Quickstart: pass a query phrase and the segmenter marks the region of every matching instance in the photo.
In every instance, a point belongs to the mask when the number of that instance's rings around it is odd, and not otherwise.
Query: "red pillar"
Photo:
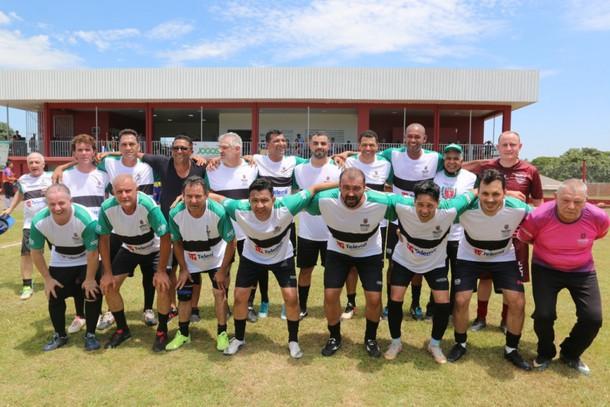
[[[506,131],[511,130],[511,120],[512,110],[510,106],[508,106],[503,109],[503,111],[502,132]]]
[[[358,135],[364,131],[370,129],[370,108],[367,106],[358,106],[357,110],[358,118],[357,132],[356,139],[358,139]]]
[[[146,153],[152,154],[152,143],[154,130],[153,125],[153,109],[150,104],[146,104],[145,111],[145,137]]]
[[[51,110],[48,103],[44,103],[43,110],[43,125],[44,147],[44,156],[51,156],[51,139],[53,136],[53,122],[51,114]]]
[[[254,154],[258,152],[259,136],[259,107],[255,104],[251,109],[251,150],[250,154]]]
[[[434,148],[433,146],[434,151],[439,151],[440,135],[440,110],[439,106],[435,106],[434,108],[433,127],[434,130],[433,135],[433,140]]]

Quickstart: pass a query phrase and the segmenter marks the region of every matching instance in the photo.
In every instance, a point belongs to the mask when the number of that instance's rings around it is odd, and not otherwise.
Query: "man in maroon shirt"
[[[519,159],[519,153],[522,147],[520,137],[517,132],[508,130],[502,133],[498,139],[497,149],[500,157],[497,159],[477,161],[465,163],[463,167],[477,174],[491,168],[499,170],[506,177],[506,195],[511,196],[535,206],[539,206],[543,201],[543,191],[539,173],[536,167],[525,161]],[[481,276],[478,289],[478,298],[477,317],[474,321],[471,330],[478,331],[486,327],[486,318],[489,299],[491,295],[492,281],[490,276]],[[529,281],[529,255],[528,246],[515,238],[513,242],[516,250],[517,260],[525,282]],[[505,329],[507,306],[503,304],[501,328]]]

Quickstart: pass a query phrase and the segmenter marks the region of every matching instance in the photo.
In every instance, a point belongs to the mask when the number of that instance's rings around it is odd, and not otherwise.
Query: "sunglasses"
[[[191,148],[184,146],[173,146],[172,149],[174,151],[187,151]]]

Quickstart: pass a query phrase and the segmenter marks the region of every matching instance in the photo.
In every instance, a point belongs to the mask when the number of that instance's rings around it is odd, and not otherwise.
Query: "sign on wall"
[[[193,143],[193,150],[194,154],[202,156],[207,158],[210,157],[216,157],[220,155],[219,151],[218,142],[207,142],[197,141]]]

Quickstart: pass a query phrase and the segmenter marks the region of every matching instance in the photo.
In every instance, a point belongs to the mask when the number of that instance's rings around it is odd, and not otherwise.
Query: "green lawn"
[[[431,324],[406,319],[403,325],[403,339],[406,343],[403,353],[393,362],[369,359],[363,348],[364,321],[360,307],[355,319],[343,323],[344,346],[334,357],[324,358],[319,352],[327,337],[327,333],[322,304],[322,269],[316,269],[310,299],[310,317],[301,323],[300,342],[306,355],[296,362],[288,356],[286,323],[280,320],[279,290],[272,277],[270,291],[272,303],[270,317],[247,327],[247,346],[233,358],[226,357],[215,350],[216,323],[214,318],[209,284],[204,285],[202,321],[192,325],[193,343],[173,353],[155,354],[150,350],[155,329],[145,327],[141,319],[142,295],[139,274],[124,285],[128,316],[134,338],[119,349],[84,353],[81,334],[73,335],[67,347],[45,354],[40,350],[52,332],[40,276],[35,274],[35,296],[27,301],[20,301],[19,253],[20,229],[15,227],[0,237],[0,302],[3,306],[0,319],[0,405],[176,405],[180,406],[197,405],[392,406],[396,405],[481,406],[569,406],[610,404],[609,332],[605,326],[583,358],[593,370],[591,377],[582,377],[558,362],[545,372],[519,372],[502,358],[504,338],[498,328],[501,297],[494,296],[490,305],[489,329],[469,335],[469,353],[457,364],[437,365],[423,349],[423,343],[429,337]],[[610,238],[597,243],[595,251],[603,298],[607,299],[610,292]],[[556,333],[559,340],[565,336],[575,320],[574,306],[565,291],[560,297]],[[530,359],[535,356],[536,337],[533,332],[531,319],[527,318],[521,345],[522,352]],[[378,335],[383,351],[387,348],[390,338],[386,322],[381,322]],[[450,325],[443,346],[447,352],[452,343],[453,330]],[[532,311],[531,292],[527,286],[527,315]],[[73,302],[68,300],[68,324],[73,315]],[[171,321],[170,328],[172,337],[177,327],[177,322]],[[110,333],[103,333],[99,337],[104,341]],[[363,297],[360,291],[358,301],[361,306]],[[229,325],[229,333],[233,332],[232,320]]]

